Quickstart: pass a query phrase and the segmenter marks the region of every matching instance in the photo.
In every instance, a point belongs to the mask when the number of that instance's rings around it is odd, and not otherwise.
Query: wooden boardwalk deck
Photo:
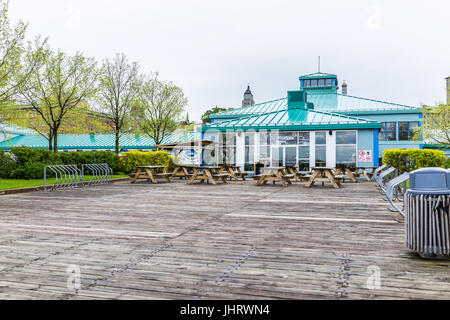
[[[307,190],[301,182],[286,188],[276,185],[256,187],[254,181],[233,182],[223,185],[187,185],[185,181],[176,181],[170,184],[124,183],[73,190],[0,196],[0,299],[265,299],[269,298],[280,299],[450,299],[450,262],[423,260],[404,247],[403,225],[393,220],[394,214],[387,210],[387,204],[373,183],[343,184],[343,189],[315,186]],[[69,265],[79,266],[81,273],[81,288],[76,292],[67,287]],[[380,270],[380,288],[367,289],[367,284],[373,268]]]

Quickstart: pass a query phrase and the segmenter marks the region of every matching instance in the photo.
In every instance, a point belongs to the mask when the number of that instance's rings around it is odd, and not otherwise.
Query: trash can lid
[[[439,168],[432,167],[430,168],[424,168],[416,170],[410,173],[410,188],[408,191],[409,193],[420,194],[450,194],[450,170]]]

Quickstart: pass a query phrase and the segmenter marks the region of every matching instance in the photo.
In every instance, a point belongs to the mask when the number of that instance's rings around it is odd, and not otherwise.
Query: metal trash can
[[[443,257],[450,257],[450,218],[449,214],[450,208],[450,170],[446,170],[441,168],[424,168],[410,172],[410,189],[406,191],[405,200],[405,220],[406,246],[410,249],[417,252],[424,258]]]

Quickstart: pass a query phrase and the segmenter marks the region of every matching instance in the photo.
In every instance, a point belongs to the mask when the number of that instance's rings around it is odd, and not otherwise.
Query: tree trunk
[[[115,151],[118,156],[120,150],[119,149],[119,130],[116,130],[115,135]]]
[[[51,131],[49,133],[49,140],[48,138],[49,146],[49,151],[52,151],[53,149],[53,135]]]
[[[54,132],[53,135],[53,150],[55,154],[58,153],[58,136],[57,132]]]

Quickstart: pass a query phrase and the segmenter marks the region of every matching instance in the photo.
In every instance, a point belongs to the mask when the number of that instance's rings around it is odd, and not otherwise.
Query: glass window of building
[[[382,123],[382,126],[379,135],[379,140],[382,141],[396,141],[397,130],[396,127],[396,122],[384,122],[386,123]]]
[[[304,80],[303,85],[305,87],[310,87],[311,83],[311,81],[309,80]]]
[[[255,134],[256,133],[253,132],[249,133],[245,133],[245,159],[244,170],[247,171],[253,171],[254,169],[254,144]]]
[[[315,155],[316,161],[315,166],[320,167],[326,167],[326,132],[316,132],[315,135],[315,144],[316,142],[315,151]]]
[[[310,149],[309,145],[307,146],[299,146],[298,149],[298,165],[299,171],[309,171],[310,169]]]
[[[398,124],[399,136],[399,140],[402,141],[406,141],[413,140],[414,138],[414,134],[416,133],[415,129],[419,126],[419,122],[399,122]]]
[[[309,171],[310,169],[310,133],[308,132],[299,132],[298,135],[298,167],[300,171]]]
[[[419,122],[409,122],[409,140],[414,140],[416,136],[416,135],[420,134],[417,132],[417,130],[419,127]]]
[[[270,153],[271,137],[271,133],[267,131],[261,131],[259,132],[260,138],[260,143],[259,160],[261,161],[270,160]]]
[[[317,87],[318,83],[318,82],[315,78],[314,80],[310,80],[311,82],[311,87]]]
[[[298,136],[297,132],[279,132],[278,139],[278,144],[281,145],[297,145],[298,141]]]
[[[284,153],[284,148],[282,147],[281,147],[276,146],[272,147],[272,166],[276,167],[280,167],[284,165],[283,163]]]
[[[318,86],[321,87],[325,86],[325,79],[318,79]]]
[[[235,164],[236,162],[236,134],[233,132],[225,132],[221,134],[221,143],[219,144],[220,160],[224,163],[231,164]]]
[[[297,146],[294,147],[290,146],[289,147],[285,147],[285,166],[296,166],[297,164]]]
[[[357,151],[357,146],[356,131],[336,131],[336,165],[343,165],[352,167],[356,167]]]
[[[332,86],[332,79],[325,79],[325,86]]]
[[[309,132],[298,132],[298,145],[302,145],[309,146],[310,142],[310,136]]]

